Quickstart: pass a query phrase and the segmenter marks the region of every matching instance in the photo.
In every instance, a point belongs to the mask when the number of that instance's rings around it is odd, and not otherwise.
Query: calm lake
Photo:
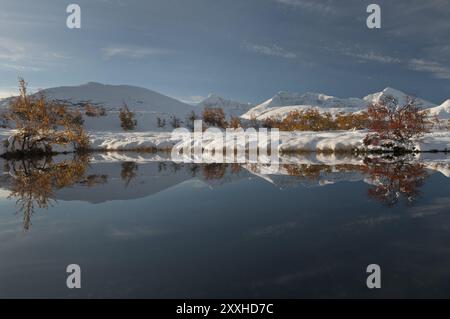
[[[308,157],[298,158],[275,169],[255,164],[175,164],[158,155],[118,154],[97,154],[87,158],[68,159],[62,158],[34,161],[0,162],[3,168],[0,182],[0,297],[174,298],[261,298],[360,297],[367,298],[390,297],[450,297],[450,162],[447,154],[430,155],[426,160],[333,158],[326,161]],[[80,264],[82,289],[68,289],[66,267],[70,264]],[[377,263],[381,268],[381,289],[368,289],[366,267]]]

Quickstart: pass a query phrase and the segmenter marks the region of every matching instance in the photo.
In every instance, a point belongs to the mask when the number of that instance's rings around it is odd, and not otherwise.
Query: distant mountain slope
[[[203,101],[196,105],[190,105],[148,89],[127,85],[108,85],[92,82],[77,86],[65,86],[46,89],[41,91],[48,99],[62,101],[74,107],[83,108],[86,103],[104,107],[107,111],[107,115],[100,117],[85,117],[85,125],[89,131],[104,131],[117,132],[122,131],[118,117],[118,110],[125,103],[129,106],[130,110],[134,112],[138,121],[137,131],[170,131],[174,128],[170,124],[173,115],[181,121],[185,121],[189,113],[194,110],[198,116],[205,107],[218,107],[223,109],[228,118],[232,116],[239,116],[248,120],[255,118],[259,120],[263,120],[269,117],[282,118],[293,111],[315,108],[322,112],[326,111],[335,114],[339,112],[358,112],[366,109],[370,103],[377,102],[384,96],[393,96],[401,103],[405,103],[409,95],[401,91],[388,87],[382,91],[368,95],[363,98],[341,98],[319,93],[298,93],[280,92],[271,98],[256,106],[246,103],[242,103],[211,94]],[[419,98],[414,98],[419,106],[425,109],[429,109],[431,114],[444,119],[449,119],[449,99],[439,106]],[[8,106],[12,98],[0,100],[0,111]],[[158,126],[158,117],[166,122],[164,127]]]
[[[127,85],[107,85],[94,82],[90,82],[79,86],[66,86],[47,89],[41,91],[48,99],[57,100],[64,100],[76,104],[88,101],[93,103],[102,105],[106,107],[117,108],[121,107],[126,102],[131,109],[138,111],[149,111],[157,113],[169,114],[185,113],[186,109],[193,108],[190,105],[151,90],[139,87]]]
[[[440,105],[429,109],[430,114],[434,116],[438,116],[441,119],[450,119],[450,99],[448,99]]]
[[[302,106],[300,109],[307,107],[317,107],[321,109],[325,108],[327,109],[334,108],[334,109],[351,108],[357,110],[367,107],[368,102],[358,98],[350,98],[344,99],[319,93],[314,93],[308,92],[303,94],[286,92],[278,92],[276,95],[255,107],[250,110],[241,117],[248,119],[261,117],[265,118],[264,114],[270,111],[272,115],[282,116],[285,112],[289,112],[295,110],[295,106]],[[281,109],[281,107],[286,107],[288,106],[291,108],[285,108]],[[277,108],[279,112],[274,112]]]
[[[198,108],[182,102],[154,91],[139,87],[127,85],[107,85],[94,82],[90,82],[79,86],[65,86],[45,89],[35,94],[43,93],[48,100],[60,101],[75,107],[83,108],[88,103],[94,106],[102,106],[108,111],[106,116],[92,118],[90,117],[85,117],[85,124],[88,130],[93,131],[121,131],[120,122],[118,116],[118,111],[125,102],[131,111],[135,112],[138,122],[137,131],[166,130],[173,130],[169,123],[171,116],[175,116],[181,120],[185,120],[189,112]],[[166,120],[166,128],[158,128],[157,121],[158,117]],[[0,102],[5,108],[11,99]]]
[[[413,96],[405,93],[401,91],[388,87],[383,90],[383,91],[368,95],[364,97],[364,101],[371,103],[376,103],[380,101],[383,97],[390,96],[394,97],[398,102],[400,104],[406,104],[408,97],[414,98],[415,102],[419,107],[424,108],[429,108],[434,107],[437,105],[430,102]]]
[[[388,87],[383,90],[383,91],[371,94],[363,98],[340,98],[318,93],[307,93],[301,94],[297,93],[279,92],[273,97],[251,109],[246,113],[242,115],[242,118],[247,119],[255,118],[259,120],[263,120],[269,117],[281,118],[285,117],[288,113],[297,110],[303,110],[309,108],[314,108],[322,112],[326,111],[335,114],[342,112],[358,112],[366,109],[369,104],[379,102],[384,96],[392,96],[398,100],[400,104],[406,103],[408,96],[415,98],[416,103],[422,108],[431,108],[437,105],[419,98],[413,97],[401,91]]]
[[[239,102],[224,98],[214,94],[210,94],[207,98],[197,105],[202,109],[206,107],[218,108],[222,108],[227,116],[239,116],[245,113],[253,107],[255,106],[251,104]]]

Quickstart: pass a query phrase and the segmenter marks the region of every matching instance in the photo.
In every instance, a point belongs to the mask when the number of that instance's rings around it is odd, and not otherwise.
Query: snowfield
[[[92,150],[99,151],[131,151],[162,150],[167,151],[175,147],[180,150],[186,146],[194,146],[194,138],[193,134],[187,134],[174,136],[169,132],[141,132],[127,133],[105,132],[90,132],[90,140]],[[363,140],[368,131],[347,131],[313,132],[295,131],[297,132],[280,132],[280,137],[278,149],[281,153],[298,152],[349,152],[355,150],[367,150],[367,147],[363,144]],[[413,141],[415,146],[416,150],[423,152],[438,151],[450,151],[450,131],[436,131],[424,135],[424,136]],[[224,133],[203,135],[203,147],[206,152],[212,152],[225,148],[223,147],[235,148],[234,142],[226,142]],[[13,132],[9,130],[0,130],[0,137],[1,141],[0,150],[0,154],[4,154],[7,150],[5,149],[3,141],[8,139]],[[266,146],[270,149],[271,140],[268,138],[258,140],[259,146],[262,147]],[[74,151],[69,147],[65,147],[54,149],[55,152],[69,152]]]

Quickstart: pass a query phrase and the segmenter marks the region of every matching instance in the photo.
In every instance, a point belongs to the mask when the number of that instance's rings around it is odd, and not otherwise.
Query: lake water
[[[154,156],[150,159],[135,156],[123,161],[98,156],[94,159],[58,160],[31,162],[2,162],[4,172],[0,179],[0,297],[187,298],[224,298],[395,297],[450,297],[450,178],[445,175],[449,168],[447,155],[441,154],[443,164],[433,158],[431,162],[360,159],[334,159],[335,164],[305,160],[281,166],[277,172],[258,165],[176,164]],[[70,264],[80,264],[82,288],[70,290],[66,285],[66,267]],[[366,285],[366,266],[377,263],[381,268],[381,289],[368,289]]]

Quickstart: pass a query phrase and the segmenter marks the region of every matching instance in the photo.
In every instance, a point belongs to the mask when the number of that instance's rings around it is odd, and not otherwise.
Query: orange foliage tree
[[[6,118],[13,123],[13,128],[17,129],[12,138],[12,143],[8,146],[11,152],[51,152],[54,145],[64,145],[72,143],[75,149],[86,149],[89,145],[89,139],[83,128],[83,121],[79,111],[70,111],[67,106],[51,101],[47,101],[44,95],[32,96],[27,95],[27,84],[23,79],[19,79],[19,89],[20,95],[11,102]]]
[[[391,96],[386,96],[377,103],[371,104],[368,109],[368,127],[371,132],[364,140],[366,145],[375,145],[379,144],[381,140],[390,140],[406,144],[410,143],[412,138],[420,136],[427,132],[428,121],[428,117],[427,113],[422,111],[415,103],[414,99],[408,98],[405,104],[399,105],[398,100]]]
[[[229,127],[234,129],[238,129],[238,128],[242,127],[242,124],[239,118],[234,116],[232,116],[230,120]]]
[[[124,103],[119,113],[119,117],[122,129],[125,131],[129,131],[134,129],[137,125],[137,121],[135,118],[135,114],[129,110],[128,105]]]
[[[227,124],[225,116],[223,109],[219,108],[217,108],[205,107],[205,108],[202,113],[202,116],[203,120],[207,125],[222,128],[226,128]]]
[[[305,110],[298,110],[290,112],[284,119],[280,120],[272,118],[266,119],[263,124],[263,126],[271,128],[277,128],[284,131],[317,131],[336,130],[337,128],[336,123],[335,123],[331,114],[327,112],[321,114],[318,110],[310,108]]]

